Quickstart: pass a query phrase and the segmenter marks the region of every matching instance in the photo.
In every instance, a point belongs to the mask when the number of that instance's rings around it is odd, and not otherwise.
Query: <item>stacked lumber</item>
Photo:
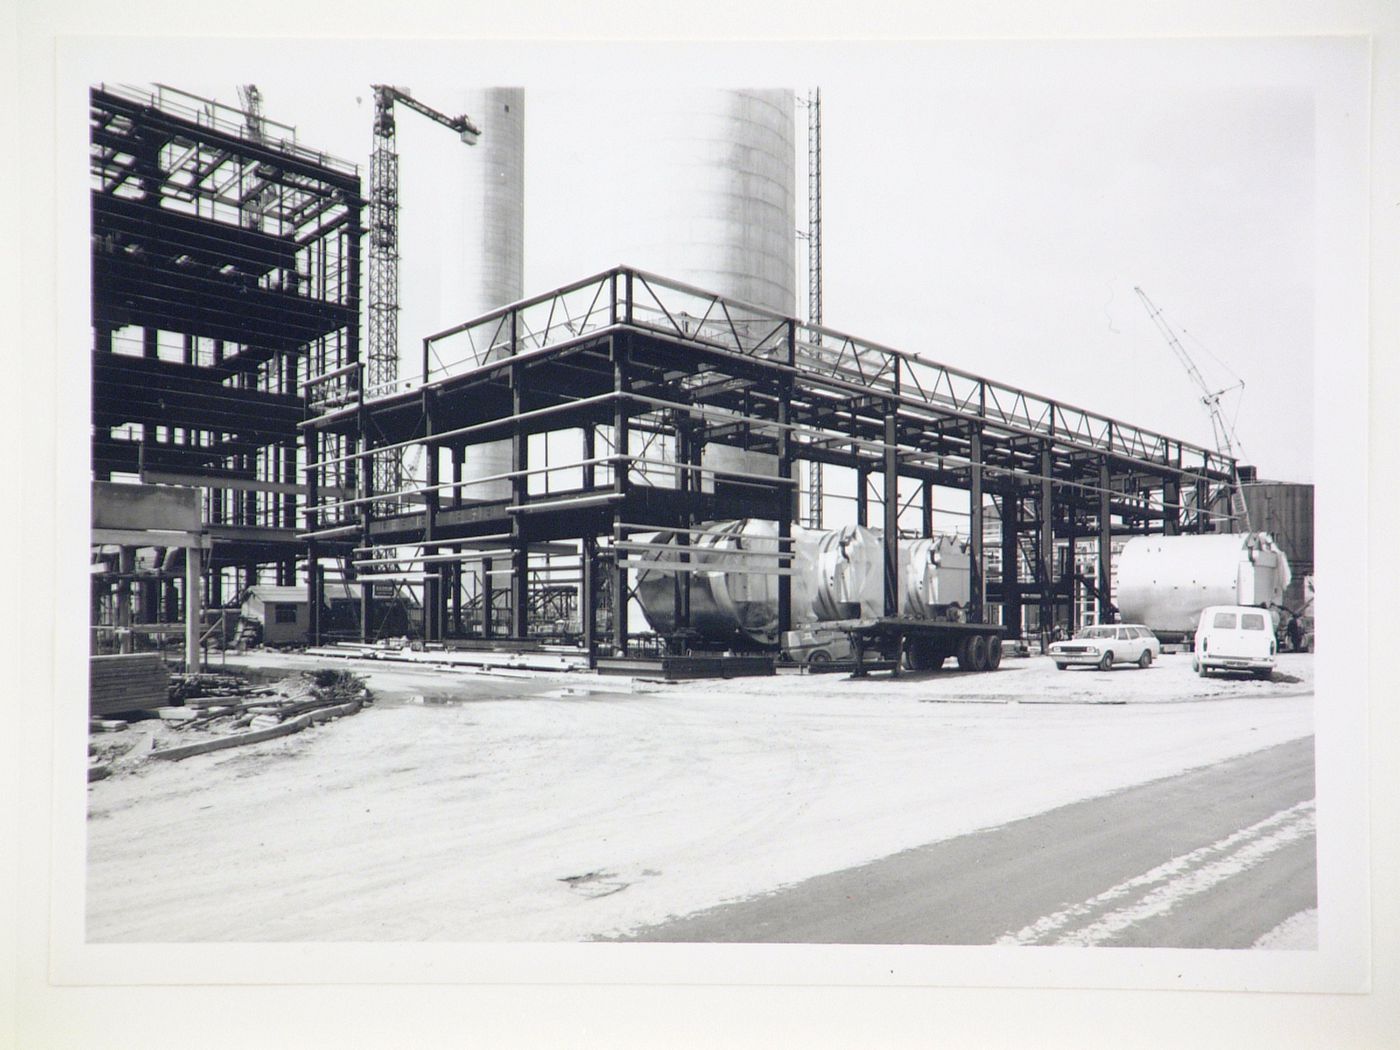
[[[99,716],[129,711],[160,708],[168,703],[169,676],[161,656],[154,653],[141,653],[90,657],[90,714]]]

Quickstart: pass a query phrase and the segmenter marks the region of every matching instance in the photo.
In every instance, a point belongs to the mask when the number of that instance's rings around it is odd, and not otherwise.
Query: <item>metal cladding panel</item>
[[[649,145],[649,161],[625,180],[630,233],[619,233],[620,261],[790,316],[796,305],[796,165],[793,91],[784,89],[737,90],[703,89],[651,92],[623,102],[630,110],[627,121]]]
[[[1141,623],[1161,632],[1188,632],[1194,630],[1201,610],[1207,606],[1243,604],[1271,605],[1280,603],[1291,576],[1287,558],[1267,533],[1232,533],[1203,535],[1135,537],[1127,542],[1116,561],[1117,581],[1115,601],[1124,622]]]
[[[461,149],[460,197],[449,213],[450,235],[440,271],[440,329],[489,312],[523,298],[524,188],[524,137],[525,103],[523,88],[486,88],[465,93],[462,109],[483,131],[475,146]],[[508,472],[511,468],[511,442],[501,441],[469,447],[463,467],[463,482]],[[509,479],[470,484],[463,492],[464,498],[478,500],[508,499],[512,493]]]
[[[1270,534],[1282,549],[1299,575],[1310,572],[1314,563],[1314,487],[1310,484],[1275,482],[1265,482],[1243,486],[1254,528]]]

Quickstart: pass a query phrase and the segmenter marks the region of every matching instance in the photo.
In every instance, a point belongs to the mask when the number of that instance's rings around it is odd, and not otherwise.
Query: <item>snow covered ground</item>
[[[797,881],[1312,734],[1311,656],[1286,655],[1273,682],[1196,678],[1186,656],[1168,656],[1148,670],[1057,671],[1043,658],[1008,660],[995,675],[937,674],[853,681],[841,674],[664,685],[573,675],[506,677],[359,663],[382,700],[359,715],[290,737],[170,764],[150,764],[90,787],[88,937],[97,941],[406,940],[566,941],[617,933]],[[304,658],[252,656],[245,661],[283,668],[301,666]]]

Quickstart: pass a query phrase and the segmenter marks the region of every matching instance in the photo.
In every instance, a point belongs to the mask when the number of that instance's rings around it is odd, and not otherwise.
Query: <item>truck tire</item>
[[[972,635],[958,640],[955,654],[959,670],[964,671],[970,671],[974,670],[971,648]]]
[[[1114,663],[1114,657],[1111,649],[1104,653],[1098,665],[1098,669],[1102,671],[1111,671]]]
[[[910,670],[919,671],[933,671],[941,668],[945,659],[945,655],[934,639],[912,639],[906,649],[906,664]]]
[[[965,643],[965,650],[967,657],[967,665],[961,665],[962,669],[974,672],[983,672],[987,670],[988,664],[988,651],[986,635],[976,634],[968,638]]]
[[[1152,662],[1152,654],[1149,649],[1145,649],[1142,653],[1138,661],[1138,666],[1142,669],[1148,669]]]
[[[997,634],[987,638],[987,662],[986,669],[993,672],[999,668],[1003,653],[1002,639]]]

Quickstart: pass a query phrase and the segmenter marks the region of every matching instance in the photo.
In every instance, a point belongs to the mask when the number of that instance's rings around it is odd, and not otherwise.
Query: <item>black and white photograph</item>
[[[1375,674],[1388,639],[1367,614],[1378,576],[1369,492],[1373,383],[1373,50],[1365,34],[1029,36],[820,41],[264,37],[254,43],[212,30],[203,38],[76,36],[57,40],[51,76],[54,315],[50,566],[53,654],[32,821],[45,836],[43,982],[115,1003],[124,989],[254,996],[280,989],[369,1000],[455,988],[471,997],[538,995],[540,1015],[478,1029],[484,1045],[902,1045],[919,1039],[978,1045],[1158,1045],[1181,1003],[1243,992],[1244,1013],[1368,999],[1381,971],[1373,935],[1374,810]],[[809,1037],[775,1027],[764,1002],[835,995],[948,995],[980,1021],[862,1029],[856,1009]],[[260,1017],[243,1029],[182,1009],[172,1028],[217,1046],[332,1045],[333,1032]],[[685,997],[735,991],[754,1024],[733,1035],[687,1027],[640,992]],[[388,1007],[355,1027],[366,1045],[432,1045],[458,1028]],[[1063,995],[1078,1023],[1013,1033],[990,996]],[[79,1046],[101,1023],[91,1004],[69,1032],[34,998],[34,1045]],[[591,987],[645,1004],[623,1026],[562,1006]],[[1082,995],[1148,1003],[1138,1020],[1104,1020]],[[1241,1045],[1230,1023],[1175,1032],[1192,1045]],[[125,1006],[113,1007],[110,1046],[139,1045]]]

